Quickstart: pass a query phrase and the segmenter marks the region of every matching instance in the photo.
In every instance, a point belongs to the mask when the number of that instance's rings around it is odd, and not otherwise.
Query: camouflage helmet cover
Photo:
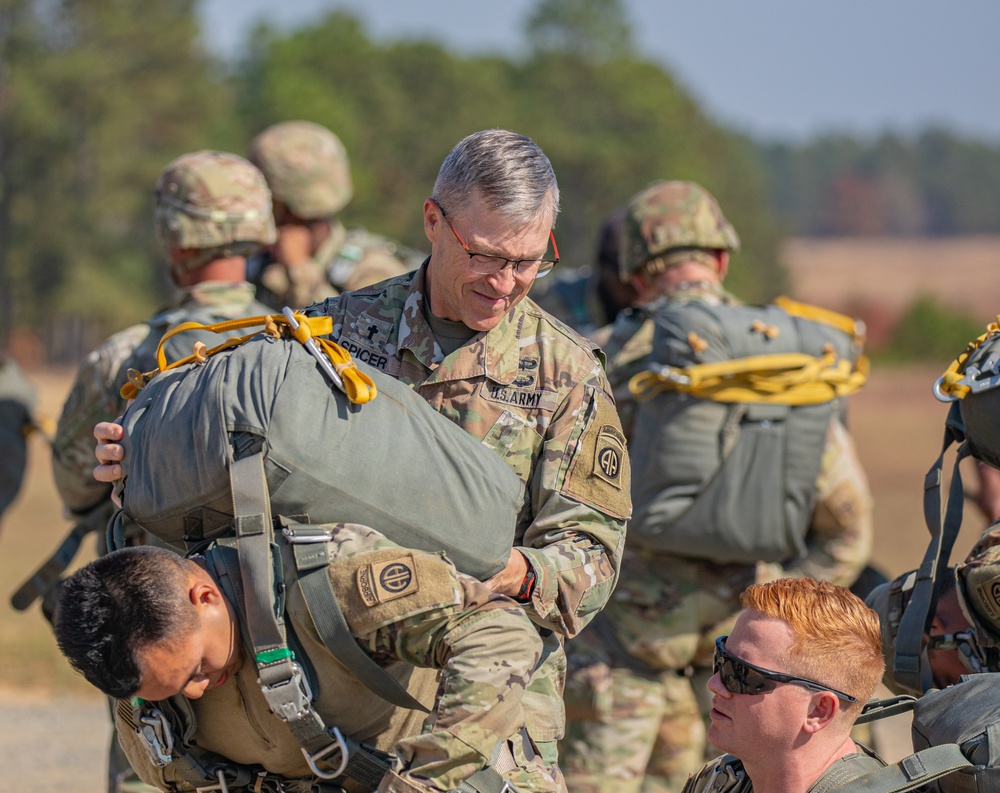
[[[204,150],[182,156],[170,163],[161,174],[156,184],[154,219],[157,232],[163,244],[169,248],[204,249],[242,243],[271,244],[276,238],[271,202],[271,194],[261,172],[244,158],[224,152]]]
[[[294,215],[306,221],[332,217],[346,206],[352,198],[353,189],[346,149],[338,137],[321,125],[306,121],[289,121],[270,126],[258,134],[251,143],[250,158],[264,174],[276,200],[285,204]]]
[[[661,260],[664,268],[670,264],[692,258],[690,249],[719,249],[734,251],[739,249],[739,238],[733,226],[727,221],[714,197],[706,190],[693,182],[675,181],[660,181],[651,185],[633,197],[627,206],[624,243],[621,248],[620,269],[623,278],[627,279],[654,260]],[[670,252],[676,252],[677,256],[669,256]]]

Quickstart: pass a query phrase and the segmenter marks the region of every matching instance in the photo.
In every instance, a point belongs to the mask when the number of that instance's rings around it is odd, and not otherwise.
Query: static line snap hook
[[[932,389],[932,393],[937,400],[944,403],[948,403],[958,401],[958,397],[947,394],[942,391],[941,386],[944,381],[944,376],[940,376],[934,383]]]

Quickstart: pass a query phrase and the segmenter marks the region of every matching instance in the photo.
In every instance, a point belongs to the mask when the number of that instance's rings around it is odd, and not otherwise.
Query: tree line
[[[328,126],[343,139],[351,158],[356,197],[341,216],[348,226],[363,226],[425,250],[420,211],[444,155],[464,135],[488,127],[508,127],[533,137],[550,156],[559,179],[563,204],[556,230],[565,268],[593,263],[599,226],[605,217],[648,183],[661,178],[698,180],[715,194],[744,241],[727,283],[750,300],[766,300],[786,286],[776,249],[783,233],[858,233],[863,221],[893,233],[970,231],[996,224],[986,166],[997,153],[935,133],[916,146],[898,141],[873,153],[861,145],[828,140],[797,148],[759,144],[713,121],[663,66],[637,55],[621,0],[539,0],[525,22],[523,55],[461,56],[432,41],[375,41],[356,17],[338,11],[301,30],[283,31],[260,25],[247,40],[238,61],[224,65],[206,54],[193,0],[0,0],[0,347],[15,333],[36,339],[50,359],[74,361],[107,334],[146,317],[170,292],[151,222],[151,193],[157,174],[174,156],[205,147],[245,153],[252,136],[270,123],[300,117]],[[876,224],[851,192],[862,182],[883,198],[867,200],[887,218]],[[981,185],[978,195],[942,209],[963,185]],[[951,152],[931,174],[921,159],[929,150]],[[921,204],[908,191],[923,177],[929,198]]]

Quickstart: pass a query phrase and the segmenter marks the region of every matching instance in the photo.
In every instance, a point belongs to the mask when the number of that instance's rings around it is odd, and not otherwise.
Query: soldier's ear
[[[200,580],[189,583],[188,594],[189,601],[196,607],[205,606],[215,606],[222,602],[222,595],[218,588],[214,583]]]
[[[808,733],[816,733],[830,725],[835,718],[841,711],[841,703],[838,697],[830,691],[813,692],[810,698],[809,709],[803,727],[804,731]]]
[[[426,237],[432,245],[438,242],[443,223],[440,209],[436,202],[433,198],[427,198],[424,203],[423,209],[424,215],[424,229]]]
[[[719,251],[718,260],[718,273],[720,280],[724,279],[727,275],[730,258],[730,252],[724,249]]]

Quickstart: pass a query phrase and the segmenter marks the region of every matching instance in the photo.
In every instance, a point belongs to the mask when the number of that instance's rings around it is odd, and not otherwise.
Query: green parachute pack
[[[145,385],[137,372],[123,394],[136,398],[123,417],[125,457],[120,492],[124,513],[150,533],[183,551],[233,531],[234,509],[232,469],[244,458],[260,458],[271,512],[305,523],[354,522],[372,526],[400,545],[428,551],[445,551],[460,570],[484,579],[505,567],[523,497],[521,481],[497,455],[438,413],[406,385],[352,360],[346,352],[329,342],[323,343],[342,357],[328,364],[330,374],[359,385],[364,405],[335,387],[308,346],[272,328],[272,332],[231,339],[191,360],[167,367],[160,351],[161,371]],[[196,323],[185,323],[164,336],[161,346],[179,333],[206,329]],[[331,320],[294,315],[300,330]],[[231,328],[232,322],[210,327]],[[318,338],[306,338],[316,348]],[[251,318],[261,325],[268,318]]]
[[[815,500],[815,487],[830,420],[841,407],[841,399],[861,387],[867,376],[867,360],[861,353],[864,330],[849,317],[782,298],[765,307],[665,300],[654,307],[653,365],[628,383],[638,402],[630,449],[633,468],[633,518],[629,527],[629,539],[642,547],[669,554],[727,562],[786,561],[801,555]]]

